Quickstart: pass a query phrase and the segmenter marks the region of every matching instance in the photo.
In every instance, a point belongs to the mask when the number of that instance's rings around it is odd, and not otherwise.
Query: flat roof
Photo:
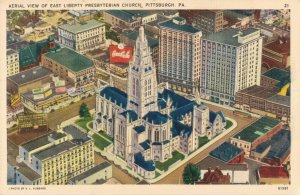
[[[38,80],[46,76],[50,76],[52,73],[51,71],[43,67],[35,67],[37,68],[28,69],[30,70],[23,71],[17,74],[13,75],[7,78],[10,80],[19,85],[22,84],[28,83],[33,81]]]
[[[23,162],[21,163],[20,163],[16,166],[18,166],[17,172],[18,171],[31,181],[37,180],[37,179],[41,178],[41,175],[40,175],[29,167]]]
[[[290,107],[290,96],[284,96],[276,94],[276,95],[273,96],[268,98],[267,100],[274,103],[282,105],[289,107]]]
[[[237,36],[240,32],[240,36],[246,36],[255,32],[261,31],[258,29],[253,28],[249,28],[245,30],[235,29],[228,29],[215,33],[210,34],[207,36],[203,37],[204,40],[207,40],[224,44],[231,45],[238,47],[238,46],[242,45],[242,44],[238,42],[238,36]]]
[[[73,21],[75,22],[73,23],[67,23],[60,26],[58,27],[60,28],[67,31],[74,33],[78,33],[81,32],[104,25],[105,24],[94,19],[86,21],[82,22]]]
[[[129,31],[122,34],[122,35],[126,37],[131,40],[136,41],[139,35],[140,34],[136,31]],[[158,39],[155,39],[147,35],[146,36],[148,42],[148,46],[152,48],[156,47],[160,44],[159,43]]]
[[[265,99],[266,99],[273,96],[277,93],[277,91],[265,88],[261,86],[254,85],[254,86],[249,87],[239,91],[237,92],[240,93],[245,94],[260,98]]]
[[[46,149],[39,152],[33,154],[37,159],[42,160],[52,157],[56,156],[57,155],[66,151],[67,151],[77,145],[69,141],[65,141],[65,142],[55,145],[52,146]]]
[[[7,49],[6,51],[6,55],[17,54],[18,54],[17,51],[16,51],[12,49]]]
[[[278,125],[281,122],[276,119],[275,119],[268,117],[262,117],[250,125],[234,136],[235,139],[237,139],[252,143],[254,141],[258,138],[266,133],[274,127]]]
[[[75,183],[76,181],[80,181],[100,171],[112,165],[109,162],[105,161],[103,163],[99,164],[84,172],[70,179],[71,181]]]
[[[242,171],[247,171],[248,169],[248,165],[246,163],[242,164],[229,164],[225,162],[211,156],[208,156],[201,161],[196,164],[200,169],[201,170],[208,170],[208,168],[213,168],[218,166],[220,170],[225,170]]]
[[[66,133],[72,136],[74,140],[79,140],[77,141],[82,140],[84,142],[89,141],[87,140],[91,140],[90,139],[87,134],[87,133],[82,132],[82,131],[73,125],[70,125],[65,127],[64,126],[63,131]]]
[[[274,68],[271,69],[263,73],[263,76],[265,76],[278,81],[282,81],[288,79],[290,79],[290,72],[285,70],[274,67]]]
[[[22,147],[28,151],[28,152],[36,149],[45,145],[49,144],[51,142],[48,139],[48,138],[50,135],[52,139],[56,140],[66,136],[66,134],[54,131],[51,132],[47,134],[32,140],[21,145]]]
[[[262,178],[289,178],[289,176],[288,172],[284,167],[276,166],[261,166],[258,171],[259,173],[259,177]]]
[[[77,72],[90,68],[92,68],[94,65],[93,61],[83,55],[80,54],[68,48],[61,48],[63,49],[58,49],[58,50],[46,53],[45,56],[58,63],[75,72]]]
[[[225,162],[227,162],[233,159],[237,156],[242,153],[242,149],[239,148],[227,142],[224,142],[224,143],[218,146],[217,148],[210,152],[210,155],[216,158]]]
[[[122,20],[127,22],[131,22],[135,21],[137,17],[145,17],[156,13],[152,12],[154,11],[146,10],[107,10],[105,12],[110,14]]]
[[[175,17],[177,18],[174,18],[170,20],[163,22],[159,23],[159,26],[170,29],[174,30],[181,31],[189,33],[197,33],[202,31],[198,29],[193,27],[193,26],[186,24],[177,24],[172,21],[175,20],[179,22],[182,22],[184,19],[180,17]]]

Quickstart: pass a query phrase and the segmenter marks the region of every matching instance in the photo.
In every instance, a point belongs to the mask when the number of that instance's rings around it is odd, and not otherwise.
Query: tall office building
[[[237,29],[228,29],[221,32],[215,33],[203,38],[202,43],[202,57],[201,94],[202,98],[210,99],[218,103],[226,105],[233,105],[235,93],[238,91],[254,85],[260,85],[260,84],[262,49],[262,37],[260,34],[260,30],[252,28],[246,29],[248,30],[241,31]]]
[[[180,10],[179,12],[180,16],[186,19],[188,23],[192,24],[195,28],[201,29],[203,35],[207,35],[215,32],[219,32],[223,30],[223,10]]]
[[[186,20],[181,17],[176,17],[172,19],[161,23],[159,23],[160,29],[160,43],[158,76],[159,82],[168,82],[170,87],[176,90],[188,93],[194,93],[198,90],[199,86],[200,73],[201,61],[201,42],[202,32],[198,29],[186,24]]]
[[[19,53],[14,50],[10,49],[7,49],[7,53],[6,57],[7,63],[7,76],[15,75],[15,74],[19,73]]]

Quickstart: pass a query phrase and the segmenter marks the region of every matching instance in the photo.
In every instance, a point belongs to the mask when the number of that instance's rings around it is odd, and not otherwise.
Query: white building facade
[[[201,87],[201,98],[209,99],[224,105],[234,105],[234,97],[237,91],[247,88],[254,85],[260,85],[262,50],[262,37],[258,29],[250,28],[243,31],[236,29],[228,29],[221,32],[215,33],[203,38],[202,43],[202,70],[200,89]]]
[[[159,51],[159,61],[158,76],[159,82],[168,82],[171,88],[180,91],[188,93],[196,93],[199,87],[199,83],[201,67],[201,42],[202,32],[195,28],[186,24],[186,20],[180,17],[176,17],[171,20],[165,22],[159,23],[160,28],[159,32],[160,36]]]
[[[89,51],[103,47],[104,47],[106,38],[105,35],[105,27],[104,23],[102,23],[96,20],[92,19],[87,21],[82,22],[78,22],[74,20],[70,21],[69,22],[58,27],[59,43],[64,46],[74,50],[82,54],[84,54],[88,51]]]
[[[19,53],[16,51],[11,49],[7,49],[6,62],[7,60],[7,76],[9,76],[19,73]]]

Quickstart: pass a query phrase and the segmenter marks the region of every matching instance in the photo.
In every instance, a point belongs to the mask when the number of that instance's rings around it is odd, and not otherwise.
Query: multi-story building
[[[179,12],[180,16],[186,19],[188,23],[192,24],[195,28],[201,29],[202,32],[204,36],[208,35],[212,33],[219,32],[223,30],[223,10],[180,10]]]
[[[84,172],[94,167],[94,143],[92,139],[78,129],[73,126],[66,126],[63,131],[53,132],[37,138],[19,146],[19,156],[17,156],[17,163],[23,163],[28,171],[17,170],[16,184],[34,185],[67,184],[71,178]],[[36,177],[32,181],[28,176],[29,171],[35,173]]]
[[[133,29],[140,26],[145,24],[156,20],[157,19],[157,15],[156,13],[152,11],[142,10],[106,10],[108,11],[104,11],[104,21],[114,26],[121,28]]]
[[[56,75],[66,81],[66,83],[71,85],[76,88],[76,90],[86,91],[91,90],[94,83],[94,62],[88,58],[68,48],[57,49],[55,52],[49,52],[42,56],[42,66],[52,71]]]
[[[218,125],[210,125],[210,116],[209,109],[203,105],[185,98],[168,89],[162,89],[158,90],[156,79],[156,70],[153,64],[151,55],[145,35],[143,27],[139,28],[139,36],[136,41],[136,45],[133,57],[129,64],[128,75],[127,94],[116,88],[111,86],[101,86],[100,91],[96,99],[96,110],[95,119],[93,125],[94,131],[105,130],[110,136],[114,137],[113,149],[113,153],[124,159],[133,170],[147,179],[151,179],[155,177],[155,165],[153,161],[159,161],[163,162],[171,158],[175,149],[187,155],[194,151],[198,148],[198,136],[206,136],[209,128],[213,128],[212,132],[219,132],[225,128],[222,118],[218,115],[214,115],[215,120],[220,120]]]
[[[279,90],[273,90],[260,86],[255,85],[237,92],[236,95],[236,100],[235,107],[246,111],[251,112],[262,115],[265,115],[276,118],[288,124],[290,120],[290,96],[284,96],[277,94]]]
[[[282,91],[282,94],[285,95],[290,95],[285,93],[287,93],[290,86],[290,82],[291,80],[290,75],[290,71],[289,71],[282,69],[277,68],[273,68],[265,72],[261,75],[261,86],[262,86],[268,89],[273,89]]]
[[[19,73],[19,56],[18,52],[15,52],[17,51],[11,49],[7,49],[6,56],[6,62],[7,62],[6,66],[7,72],[7,76],[9,76]]]
[[[88,51],[103,47],[105,43],[106,38],[105,37],[105,27],[104,23],[102,23],[96,20],[92,19],[93,20],[82,21],[84,22],[78,22],[74,20],[70,20],[69,22],[58,27],[59,43],[64,46],[72,49],[78,52],[83,54],[87,52]]]
[[[201,97],[205,98],[224,105],[234,105],[235,96],[236,92],[253,85],[260,85],[261,66],[262,46],[262,38],[259,30],[251,28],[243,31],[236,29],[229,29],[204,37],[202,43],[202,52],[201,89]]]
[[[159,82],[168,82],[171,87],[176,90],[188,93],[196,93],[199,87],[201,67],[201,42],[202,32],[199,30],[187,24],[185,19],[181,17],[176,17],[172,19],[159,24],[160,28],[159,59],[158,78]]]

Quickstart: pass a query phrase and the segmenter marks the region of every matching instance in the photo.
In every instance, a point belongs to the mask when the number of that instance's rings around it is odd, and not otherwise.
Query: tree
[[[79,114],[81,118],[87,118],[91,117],[88,107],[85,103],[82,103],[80,107]]]
[[[183,174],[183,180],[185,184],[193,184],[200,179],[200,169],[195,165],[191,163],[189,163],[185,168]]]

